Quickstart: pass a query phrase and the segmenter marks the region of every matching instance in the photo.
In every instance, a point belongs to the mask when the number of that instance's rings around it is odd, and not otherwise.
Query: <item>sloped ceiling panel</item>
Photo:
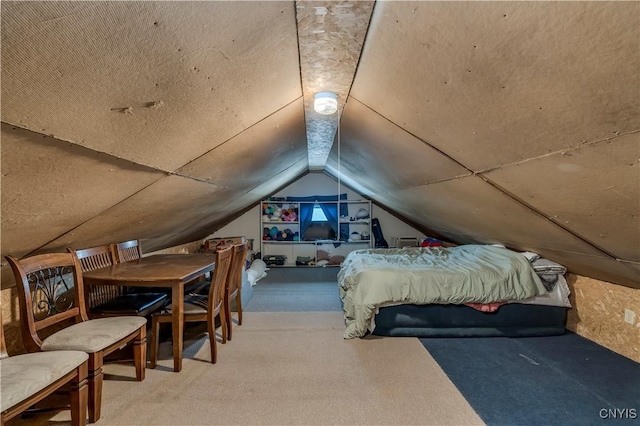
[[[2,118],[5,122],[62,139],[141,164],[167,171],[174,171],[301,96],[294,4],[290,2],[170,2],[158,1],[88,2],[7,2],[2,4]]]
[[[2,142],[2,257],[9,254],[20,257],[50,242],[70,230],[80,226],[163,177],[163,173],[59,140],[3,124],[1,136]],[[95,229],[97,237],[107,229]]]
[[[638,133],[619,137],[571,151],[565,151],[495,170],[486,174],[486,177],[554,219],[600,248],[617,258],[640,262],[640,137]]]
[[[545,249],[540,249],[539,254],[548,259],[553,259],[557,262],[565,266],[570,271],[584,276],[598,278],[609,282],[613,282],[635,288],[640,288],[638,281],[638,277],[640,277],[640,265],[636,263],[617,261],[613,261],[608,257],[591,256],[583,254]]]
[[[189,239],[195,226],[199,230],[227,216],[230,210],[237,211],[247,206],[250,201],[244,198],[244,194],[224,189],[218,186],[179,176],[167,176],[89,221],[52,242],[45,249],[55,250],[66,247],[83,248],[105,243],[128,240],[134,238],[141,238],[146,251],[165,247],[195,240]]]
[[[640,129],[638,97],[640,58],[638,54],[638,32],[640,4],[636,2],[377,2],[371,26],[376,30],[369,33],[356,77],[350,95],[380,114],[475,171],[481,171]]]
[[[233,138],[178,170],[177,174],[191,177],[212,183],[222,187],[243,191],[249,191],[274,178],[289,168],[307,167],[307,149],[305,133],[303,100],[300,98]],[[283,181],[282,186],[290,181]]]

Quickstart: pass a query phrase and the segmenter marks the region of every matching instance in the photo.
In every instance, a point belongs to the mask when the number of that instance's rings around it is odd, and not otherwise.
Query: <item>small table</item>
[[[144,257],[137,260],[115,264],[109,267],[83,273],[84,283],[88,285],[107,285],[149,287],[166,287],[172,289],[172,326],[174,371],[179,372],[182,368],[184,317],[184,285],[204,274],[213,270],[215,265],[215,254],[160,254]]]

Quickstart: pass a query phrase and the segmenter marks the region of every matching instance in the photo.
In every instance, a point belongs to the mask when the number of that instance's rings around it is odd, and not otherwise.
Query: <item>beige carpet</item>
[[[286,313],[246,312],[243,326],[234,328],[234,340],[218,347],[218,362],[215,366],[208,362],[210,354],[206,335],[188,341],[182,373],[171,372],[172,361],[169,357],[170,343],[162,343],[160,367],[148,371],[144,382],[130,381],[134,374],[132,366],[111,364],[104,368],[111,378],[104,382],[102,418],[97,425],[205,425],[209,424],[324,425],[468,425],[484,424],[416,338],[375,338],[342,340],[344,326],[341,312],[290,312]],[[11,421],[9,425],[65,424],[69,417],[68,411],[55,414],[46,414],[27,420]]]

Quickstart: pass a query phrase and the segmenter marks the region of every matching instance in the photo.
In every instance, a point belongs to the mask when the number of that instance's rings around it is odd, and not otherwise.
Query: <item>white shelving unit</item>
[[[309,241],[302,238],[299,217],[301,204],[313,205],[317,202],[296,202],[266,199],[261,202],[262,209],[261,222],[262,235],[260,249],[263,258],[273,255],[284,255],[286,260],[283,266],[296,266],[297,257],[309,257],[317,260],[318,249],[329,252],[331,256],[345,256],[350,252],[357,249],[369,248],[373,247],[373,237],[371,233],[371,201],[364,200],[317,201],[318,204],[332,204],[337,205],[338,217],[338,229],[341,229],[340,225],[349,225],[349,235],[336,235],[335,238]],[[339,214],[342,205],[347,205],[347,214],[341,218]],[[367,217],[363,217],[365,211]]]

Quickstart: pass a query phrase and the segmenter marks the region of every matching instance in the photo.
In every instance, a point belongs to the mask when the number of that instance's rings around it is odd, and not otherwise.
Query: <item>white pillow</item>
[[[260,259],[255,259],[252,263],[249,269],[246,270],[248,280],[251,284],[253,286],[261,279],[267,275],[266,272],[268,269],[265,262]]]
[[[532,262],[540,258],[540,255],[536,253],[530,252],[526,251],[528,252],[521,252],[520,254],[524,256],[528,259],[529,262]]]

